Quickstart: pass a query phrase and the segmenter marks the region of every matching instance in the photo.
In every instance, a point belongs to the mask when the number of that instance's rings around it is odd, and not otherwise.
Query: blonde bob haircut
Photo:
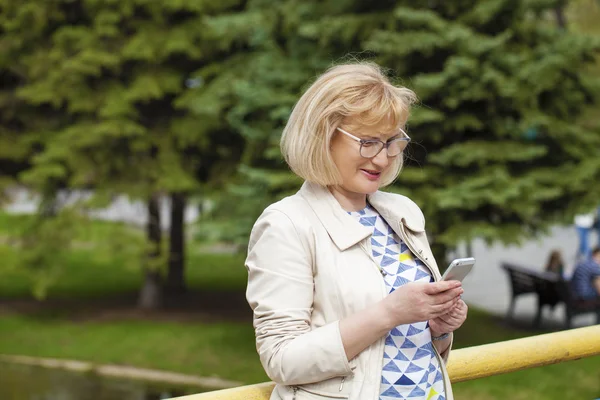
[[[408,118],[411,106],[416,100],[416,94],[409,89],[392,85],[379,66],[373,63],[359,63],[334,66],[321,75],[305,92],[295,106],[283,131],[281,139],[281,151],[287,163],[293,172],[305,180],[325,186],[341,185],[342,178],[331,156],[330,146],[334,133],[338,127],[349,129],[359,127],[367,128],[385,121],[381,126],[387,126],[391,132],[404,127]],[[392,164],[381,178],[382,186],[388,185],[394,181],[402,168],[403,158],[402,154],[393,159]]]

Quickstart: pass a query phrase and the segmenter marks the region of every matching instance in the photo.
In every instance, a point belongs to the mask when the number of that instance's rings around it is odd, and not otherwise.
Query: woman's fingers
[[[463,318],[467,313],[467,309],[468,308],[459,306],[459,308],[454,308],[450,310],[449,315],[456,318]]]
[[[460,286],[435,295],[430,296],[431,298],[431,304],[437,305],[441,304],[445,304],[449,301],[457,300],[464,291]]]
[[[435,304],[431,305],[432,310],[436,313],[446,314],[447,313],[455,306],[456,302],[456,296],[444,302],[439,304]]]
[[[446,313],[436,318],[443,321],[450,326],[455,327],[459,327],[466,319],[467,312],[468,308],[465,303],[461,300],[459,300],[459,304]]]
[[[463,318],[466,313],[466,305],[459,296],[458,296],[446,302],[441,304],[437,304],[431,305],[432,309],[432,318],[437,318],[441,317],[442,320],[450,322],[455,320],[459,321]]]
[[[440,281],[431,283],[426,285],[424,290],[425,294],[432,295],[436,295],[455,289],[460,288],[462,284],[460,281],[452,280],[454,281]]]

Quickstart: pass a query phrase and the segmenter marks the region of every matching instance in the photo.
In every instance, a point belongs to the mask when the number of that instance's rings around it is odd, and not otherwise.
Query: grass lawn
[[[56,283],[49,288],[48,298],[89,298],[104,297],[137,291],[142,281],[138,258],[133,251],[127,251],[126,244],[121,246],[115,251],[114,237],[120,239],[137,238],[143,234],[141,230],[127,227],[125,236],[123,225],[101,221],[90,221],[77,229],[77,240],[80,244],[63,256],[64,261],[58,270]],[[227,255],[202,253],[200,244],[190,243],[187,250],[188,260],[186,274],[187,283],[194,288],[216,290],[235,290],[245,287],[247,276],[243,265],[244,257]],[[31,216],[11,215],[0,212],[0,298],[23,298],[31,295],[31,274],[17,267],[19,252],[17,248],[2,243],[20,233],[25,226],[31,222]]]
[[[247,383],[261,382],[267,380],[256,355],[253,328],[247,318],[223,318],[214,320],[197,317],[179,320],[163,312],[162,317],[128,318],[122,315],[118,318],[73,315],[67,310],[41,311],[26,313],[0,312],[0,353],[76,359],[102,363],[113,363],[168,370],[205,376],[215,376]],[[600,397],[600,356],[586,359],[456,384],[454,388],[457,399],[489,400],[520,399],[585,399],[592,400]],[[102,245],[103,237],[112,233],[113,224],[95,222],[87,228],[85,241],[97,243],[93,246],[83,246],[70,251],[61,269],[59,282],[49,290],[49,299],[69,298],[84,302],[93,298],[104,298],[127,293],[134,293],[141,283],[141,273],[137,268],[129,266],[127,258],[115,257]],[[246,274],[241,256],[203,254],[197,251],[195,244],[190,244],[188,253],[187,276],[189,286],[196,291],[234,293],[243,296]],[[507,327],[498,318],[472,308],[467,322],[456,334],[455,348],[471,346],[538,334],[542,332]],[[19,257],[17,249],[0,243],[0,299],[15,299],[29,296],[29,278],[22,271],[10,267]],[[0,238],[14,235],[27,218],[0,215]],[[198,315],[207,308],[214,309],[214,304],[197,304]]]
[[[174,371],[203,376],[213,376],[250,383],[268,380],[255,353],[254,334],[251,324],[244,323],[222,322],[209,324],[144,321],[131,320],[123,321],[73,322],[67,317],[41,317],[34,318],[18,315],[0,316],[0,353],[83,360],[101,363],[111,363]]]

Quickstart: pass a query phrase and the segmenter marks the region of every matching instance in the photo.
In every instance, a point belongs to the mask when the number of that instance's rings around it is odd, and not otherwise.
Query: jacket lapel
[[[372,234],[371,228],[363,226],[345,211],[327,188],[317,184],[305,182],[301,188],[299,193],[305,199],[325,228],[335,245],[342,251],[347,249],[358,243]]]
[[[363,226],[345,211],[327,188],[313,183],[305,182],[299,192],[304,197],[319,219],[338,248],[343,251],[358,243],[372,234],[372,229]],[[402,196],[379,191],[367,197],[369,202],[384,218],[396,233],[400,235],[402,230],[400,224],[404,224],[408,229],[414,232],[424,232],[424,220],[422,214],[415,212],[419,209],[413,202]]]
[[[425,223],[424,218],[417,205],[404,196],[378,191],[368,196],[368,201],[382,216],[387,221],[398,234],[401,229],[400,224],[404,224],[408,229],[414,232],[424,232],[425,228]]]
[[[325,228],[335,245],[342,251],[346,250],[372,235],[372,228],[363,226],[345,211],[327,188],[316,184],[305,182],[298,193],[305,199]],[[424,236],[425,228],[425,221],[422,213],[416,204],[404,196],[379,191],[368,196],[368,201],[380,214],[402,240],[408,240],[413,252],[427,265],[438,281],[441,275],[432,257],[431,261],[424,252],[429,245],[414,239],[418,235]]]

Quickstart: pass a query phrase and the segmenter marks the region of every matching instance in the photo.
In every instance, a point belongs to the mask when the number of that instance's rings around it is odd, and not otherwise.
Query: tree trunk
[[[161,276],[159,266],[159,260],[161,253],[161,232],[160,219],[159,196],[157,193],[151,195],[148,201],[148,211],[147,236],[149,247],[147,255],[146,264],[144,267],[144,281],[139,298],[139,307],[146,310],[159,308],[161,304]]]
[[[184,193],[171,193],[171,213],[170,236],[170,240],[167,281],[166,290],[168,294],[173,295],[183,294],[186,290],[184,273],[185,271],[185,232],[184,213],[186,205],[186,197]]]
[[[554,9],[554,10],[556,17],[557,24],[562,30],[566,30],[567,22],[565,12],[566,2],[561,2],[561,4],[557,5]]]
[[[42,218],[48,218],[57,217],[60,207],[58,196],[59,196],[58,189],[52,188],[53,189],[47,188],[42,191],[42,198],[38,209],[39,213]]]
[[[139,298],[139,307],[144,310],[157,310],[161,305],[161,277],[159,271],[151,270],[144,270],[144,281]]]

